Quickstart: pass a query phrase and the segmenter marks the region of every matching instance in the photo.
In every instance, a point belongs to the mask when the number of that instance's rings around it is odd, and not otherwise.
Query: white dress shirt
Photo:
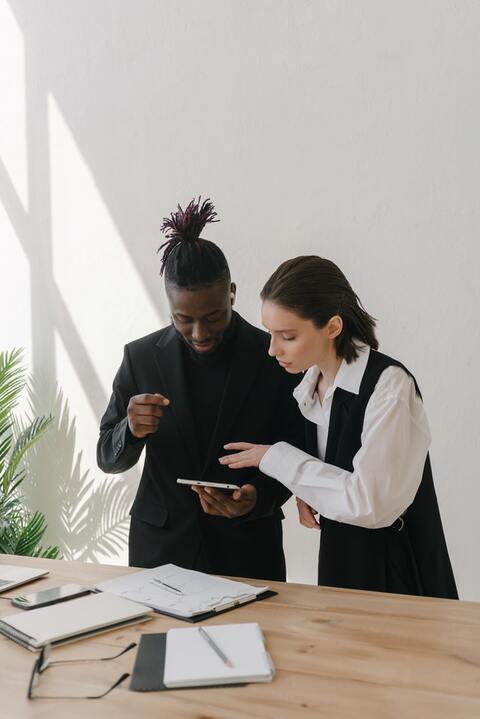
[[[421,481],[425,462],[431,439],[428,422],[421,399],[417,396],[413,379],[401,367],[391,366],[383,371],[366,407],[360,448],[353,459],[353,471],[349,472],[324,461],[333,396],[337,387],[358,395],[371,349],[362,344],[358,358],[349,364],[343,360],[332,386],[328,388],[321,404],[316,388],[320,371],[317,366],[310,368],[294,392],[302,414],[317,425],[319,459],[285,442],[275,443],[263,457],[259,467],[262,472],[278,480],[300,498],[326,518],[367,528],[379,528],[391,525],[412,503]]]

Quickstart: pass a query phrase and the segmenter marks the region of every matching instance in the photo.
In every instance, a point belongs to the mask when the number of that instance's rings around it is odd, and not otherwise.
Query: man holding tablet
[[[239,471],[234,480],[239,489],[214,486],[232,483],[231,473],[217,462],[225,443],[247,435],[250,442],[270,444],[281,440],[303,445],[303,422],[291,392],[300,379],[283,372],[280,366],[268,356],[269,335],[246,322],[233,309],[236,290],[221,248],[199,236],[205,226],[216,218],[212,203],[197,200],[165,219],[162,228],[166,235],[161,271],[164,275],[172,325],[128,344],[113,384],[113,393],[101,424],[97,452],[98,466],[107,473],[124,472],[137,462],[145,446],[146,452],[142,477],[131,511],[129,562],[133,566],[152,567],[167,563],[217,574],[277,580],[285,580],[285,563],[282,544],[281,506],[291,494],[282,485],[254,470]]]

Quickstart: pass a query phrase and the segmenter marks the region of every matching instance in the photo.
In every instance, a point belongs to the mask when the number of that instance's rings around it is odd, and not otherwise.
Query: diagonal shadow
[[[25,254],[28,260],[28,251],[30,247],[30,239],[29,235],[30,231],[29,218],[22,204],[12,183],[1,156],[0,157],[0,190],[2,203],[19,240]]]
[[[108,398],[104,391],[89,355],[53,277],[51,275],[42,274],[42,290],[41,301],[37,303],[36,298],[32,297],[32,312],[34,304],[37,312],[42,311],[42,326],[46,325],[44,321],[48,316],[50,326],[58,331],[65,346],[68,350],[70,359],[83,387],[91,408],[96,416],[101,416],[107,404]],[[0,159],[0,197],[18,239],[27,258],[30,262],[31,273],[35,275],[38,271],[31,259],[34,252],[32,237],[33,233],[29,216],[25,211],[22,206],[1,158]],[[54,347],[50,351],[54,356]],[[52,355],[51,360],[53,365],[54,359]]]
[[[40,407],[51,407],[54,418],[51,426],[44,436],[31,450],[26,461],[26,467],[31,480],[24,490],[30,506],[45,506],[45,477],[48,482],[48,504],[46,508],[48,519],[48,528],[43,544],[58,544],[64,558],[86,561],[98,561],[106,556],[118,556],[123,550],[128,537],[129,519],[128,514],[136,488],[136,482],[131,480],[106,478],[96,482],[88,470],[82,470],[83,452],[76,449],[76,419],[71,418],[68,402],[59,388],[38,376],[31,382],[29,390],[29,406],[33,416]]]
[[[172,146],[171,137],[158,133],[158,128],[146,128],[145,123],[151,117],[149,96],[144,93],[145,82],[154,82],[158,69],[153,59],[145,65],[152,68],[148,80],[143,77],[143,66],[135,64],[129,69],[139,73],[138,81],[122,85],[122,91],[109,96],[107,90],[112,84],[110,67],[120,68],[125,60],[125,47],[113,37],[108,49],[113,56],[108,63],[97,65],[88,85],[76,88],[74,80],[66,91],[61,79],[67,73],[76,79],[80,68],[85,71],[85,56],[83,50],[79,53],[78,35],[83,29],[90,16],[83,6],[69,5],[68,10],[46,0],[46,7],[17,0],[7,0],[21,29],[35,27],[35,33],[25,33],[27,101],[35,94],[52,94],[83,158],[95,178],[95,184],[118,232],[129,259],[139,277],[153,306],[158,304],[158,278],[152,274],[152,256],[160,243],[158,214],[151,216],[156,204],[151,200],[159,193],[169,198],[173,181],[172,172],[178,163],[170,161],[172,168],[165,173],[165,155],[170,156]],[[28,135],[38,141],[29,143],[28,157],[40,155],[38,159],[43,172],[29,189],[32,199],[38,196],[38,189],[50,186],[49,158],[39,147],[48,148],[48,127],[43,131],[46,120],[42,120],[42,137],[35,126],[28,127]],[[155,164],[159,169],[158,175],[150,178],[147,173],[150,162],[145,165],[142,158],[143,145],[131,141],[132,126],[135,136],[142,137],[145,132],[155,131],[147,150],[157,157]],[[128,27],[133,22],[144,26],[146,15],[132,12],[128,5],[120,4],[117,9],[117,22]],[[105,38],[88,34],[88,52],[102,57],[105,51]],[[109,26],[111,9],[100,3],[95,8],[100,26],[104,22]],[[48,19],[48,9],[58,12],[57,20],[62,26],[61,38]],[[145,209],[144,213],[131,213],[131,202]],[[148,251],[139,251],[139,241],[147,243]],[[155,13],[155,4],[144,9],[144,13]],[[89,111],[80,111],[79,96]],[[163,112],[166,118],[170,112],[166,102]],[[163,50],[167,61],[169,49],[166,45]],[[128,123],[120,120],[128,112]],[[190,180],[179,179],[181,187]],[[27,115],[27,125],[32,115],[30,111]],[[29,164],[29,172],[36,170]]]
[[[138,468],[133,472],[134,480],[107,478],[97,484],[89,475],[89,471],[82,471],[82,452],[75,453],[75,421],[71,420],[67,401],[55,383],[55,330],[59,333],[93,413],[99,418],[107,405],[107,398],[90,356],[54,279],[52,269],[49,148],[47,118],[47,91],[37,76],[33,48],[26,38],[26,81],[28,177],[31,205],[28,214],[23,208],[3,162],[0,157],[0,198],[30,266],[32,330],[32,355],[35,378],[49,371],[39,384],[37,380],[29,401],[33,416],[51,412],[56,418],[48,434],[32,452],[28,460],[32,485],[23,487],[30,504],[45,511],[49,525],[46,542],[59,544],[66,558],[94,559],[103,554],[117,555],[124,548],[128,530],[128,512],[139,476]],[[39,481],[40,477],[48,478],[48,493]],[[35,114],[28,109],[35,105]],[[38,101],[33,103],[32,92]]]

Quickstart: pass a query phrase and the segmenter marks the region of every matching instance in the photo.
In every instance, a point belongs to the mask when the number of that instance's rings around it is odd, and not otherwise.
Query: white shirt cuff
[[[298,478],[296,470],[303,461],[312,459],[312,457],[303,451],[283,441],[276,443],[269,448],[261,460],[259,467],[260,471],[269,476],[277,480],[290,489],[294,486]]]

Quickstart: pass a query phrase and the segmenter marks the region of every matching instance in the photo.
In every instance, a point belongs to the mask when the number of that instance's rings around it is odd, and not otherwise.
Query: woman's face
[[[267,299],[262,306],[262,322],[271,335],[269,354],[277,359],[280,365],[288,372],[294,374],[304,371],[314,365],[323,365],[330,359],[336,356],[334,338],[342,331],[342,319],[338,316],[332,317],[324,327],[320,328],[316,327],[312,321],[300,317],[293,312]]]

